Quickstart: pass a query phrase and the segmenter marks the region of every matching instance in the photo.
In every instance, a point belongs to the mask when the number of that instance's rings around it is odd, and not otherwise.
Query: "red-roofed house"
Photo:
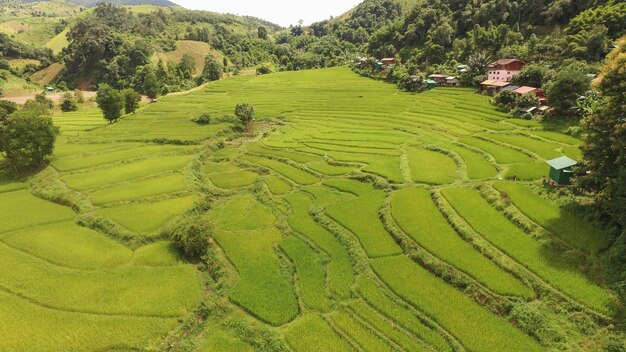
[[[497,61],[492,63],[488,67],[487,76],[488,80],[503,81],[509,81],[520,72],[525,65],[523,61],[515,59],[501,59]]]
[[[527,86],[522,86],[512,91],[516,93],[516,94],[521,95],[529,93],[535,93],[535,94],[539,100],[543,103],[543,102],[547,101],[545,94],[543,90],[538,88]]]

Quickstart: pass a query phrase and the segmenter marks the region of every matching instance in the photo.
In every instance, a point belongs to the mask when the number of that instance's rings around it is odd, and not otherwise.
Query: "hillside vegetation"
[[[538,176],[522,182],[500,181],[512,167],[535,165],[554,155],[565,155],[581,141],[546,129],[540,122],[509,119],[489,104],[488,99],[463,88],[440,89],[417,95],[399,92],[391,85],[363,78],[342,67],[253,77],[243,76],[212,83],[193,93],[167,97],[109,125],[95,109],[62,114],[53,119],[62,131],[51,165],[27,183],[7,180],[0,184],[0,203],[16,205],[2,215],[0,237],[3,316],[9,316],[0,350],[62,350],[127,349],[220,350],[226,340],[232,349],[277,351],[362,350],[494,351],[609,350],[623,341],[612,327],[616,298],[592,269],[598,254],[611,244],[612,235],[588,223],[555,202],[551,189],[543,186]],[[169,235],[191,220],[211,242],[207,254],[196,266],[180,257]],[[256,108],[255,137],[241,136],[231,111],[243,101]],[[191,120],[205,113],[214,117],[209,124],[197,124]],[[10,333],[18,320],[21,334]]]

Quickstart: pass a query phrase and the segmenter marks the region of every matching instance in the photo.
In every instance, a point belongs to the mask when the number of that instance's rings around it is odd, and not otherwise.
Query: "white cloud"
[[[305,24],[309,24],[330,18],[330,16],[338,16],[350,9],[360,2],[360,0],[280,0],[254,1],[256,0],[224,0],[220,1],[212,0],[208,1],[188,0],[172,0],[182,6],[192,9],[213,11],[215,12],[254,16],[286,27],[292,24],[297,24],[299,20],[303,20]]]

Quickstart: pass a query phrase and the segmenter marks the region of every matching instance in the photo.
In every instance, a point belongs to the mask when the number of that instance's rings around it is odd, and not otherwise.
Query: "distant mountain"
[[[78,4],[82,6],[89,7],[94,7],[97,3],[102,2],[110,3],[116,5],[136,5],[147,4],[167,7],[180,6],[169,0],[67,0],[70,2]],[[47,0],[25,0],[22,2],[36,2],[45,1]]]

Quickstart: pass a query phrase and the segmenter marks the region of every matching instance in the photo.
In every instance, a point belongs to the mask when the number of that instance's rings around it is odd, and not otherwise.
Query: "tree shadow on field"
[[[566,202],[559,204],[560,209],[558,215],[544,223],[542,227],[553,235],[554,239],[544,240],[541,249],[541,254],[551,266],[564,271],[573,271],[581,273],[591,282],[605,288],[608,284],[607,277],[606,252],[615,244],[619,230],[615,224],[610,222],[608,217],[592,202],[582,203],[570,197]],[[568,190],[558,189],[547,185],[543,187],[547,193],[556,196],[562,197],[568,194]]]
[[[3,186],[14,183],[23,183],[28,181],[31,177],[36,175],[46,168],[48,167],[48,162],[42,164],[42,165],[25,171],[17,172],[9,165],[7,161],[0,156],[0,188]]]

